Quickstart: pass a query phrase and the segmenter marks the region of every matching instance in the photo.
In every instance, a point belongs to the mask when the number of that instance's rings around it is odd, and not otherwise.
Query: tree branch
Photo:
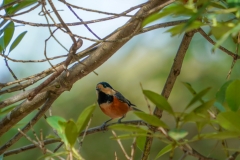
[[[35,109],[39,107],[45,102],[45,103],[41,108],[40,110],[32,119],[22,130],[22,132],[26,133],[45,113],[51,106],[54,101],[58,98],[60,94],[56,95],[58,94],[47,93],[44,93],[37,95],[33,100],[28,103],[34,103],[39,97],[42,99],[38,104],[33,105],[32,109],[34,106],[35,108]],[[22,134],[18,132],[18,133],[13,137],[6,143],[2,146],[1,146],[0,150],[0,154],[1,154],[5,151],[15,143],[22,137]],[[24,105],[25,103],[25,109],[28,102],[25,102],[16,109],[19,110],[24,109]],[[0,131],[4,133],[8,128],[6,129],[4,128],[3,130],[2,127]],[[51,140],[53,141],[46,141],[47,144],[50,144],[50,142],[55,142],[55,140]],[[16,120],[12,120],[11,123],[17,123],[16,122]],[[22,113],[24,115],[28,113]],[[28,112],[26,111],[22,110],[25,112]],[[40,97],[41,95],[43,97]],[[14,110],[16,110],[15,108]],[[11,124],[13,125],[15,124]],[[29,148],[28,146],[27,148]],[[18,152],[17,150],[16,152]]]
[[[192,32],[185,33],[180,45],[177,53],[175,57],[174,62],[171,68],[171,70],[168,77],[161,94],[163,96],[164,96],[167,100],[171,92],[177,77],[180,73],[184,57],[190,44],[190,43],[195,32],[196,31],[190,31]],[[145,144],[144,150],[142,156],[142,160],[147,160],[150,153],[150,150],[152,145],[153,137],[147,137]],[[155,115],[160,118],[161,118],[162,114],[162,110],[160,110],[156,107],[154,111],[154,115]],[[152,131],[155,132],[156,128],[154,127],[152,127]]]
[[[82,131],[79,136],[79,137],[84,135],[84,134],[88,135],[100,132],[107,131],[109,126],[111,126],[119,123],[117,121],[116,123],[112,123],[107,125],[104,128],[100,126],[88,129],[87,131]],[[19,148],[4,152],[3,156],[9,156],[13,154],[17,154],[22,152],[28,150],[36,148],[37,147],[33,144],[32,144]],[[147,126],[147,125],[144,121],[138,120],[134,120],[132,121],[124,121],[120,123],[124,124],[141,125]],[[44,145],[47,145],[52,144],[57,142],[61,142],[62,145],[61,139],[57,138],[52,139],[44,140]],[[6,148],[6,146],[9,147],[11,146],[4,145],[5,147],[0,147],[0,154],[7,149]],[[6,149],[5,150],[2,150],[2,148]]]

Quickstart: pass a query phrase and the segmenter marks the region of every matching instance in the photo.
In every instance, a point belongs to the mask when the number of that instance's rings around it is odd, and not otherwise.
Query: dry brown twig
[[[131,158],[131,156],[130,158],[123,146],[120,139],[116,139],[116,140],[118,143],[126,158],[126,159],[130,160]],[[112,130],[112,134],[113,134],[115,138],[117,138],[117,134]]]

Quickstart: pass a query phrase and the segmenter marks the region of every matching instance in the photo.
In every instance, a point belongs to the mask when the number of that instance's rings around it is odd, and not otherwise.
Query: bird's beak
[[[96,91],[100,91],[100,89],[98,88],[96,88]]]

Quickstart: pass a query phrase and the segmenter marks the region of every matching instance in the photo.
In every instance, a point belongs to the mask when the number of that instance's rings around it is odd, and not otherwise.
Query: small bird
[[[127,99],[119,92],[115,90],[106,82],[101,82],[96,85],[97,99],[98,97],[97,101],[101,109],[107,116],[111,117],[111,119],[110,119],[105,122],[104,122],[102,126],[105,127],[106,124],[113,119],[118,118],[120,118],[117,123],[121,123],[121,120],[125,117],[127,112],[132,110],[139,111],[143,112],[142,111],[134,107],[135,105],[133,104]]]

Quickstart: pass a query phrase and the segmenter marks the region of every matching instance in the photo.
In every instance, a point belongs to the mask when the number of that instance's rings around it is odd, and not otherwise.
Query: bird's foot
[[[101,126],[101,130],[104,130],[102,131],[106,130],[106,123],[103,123]]]

